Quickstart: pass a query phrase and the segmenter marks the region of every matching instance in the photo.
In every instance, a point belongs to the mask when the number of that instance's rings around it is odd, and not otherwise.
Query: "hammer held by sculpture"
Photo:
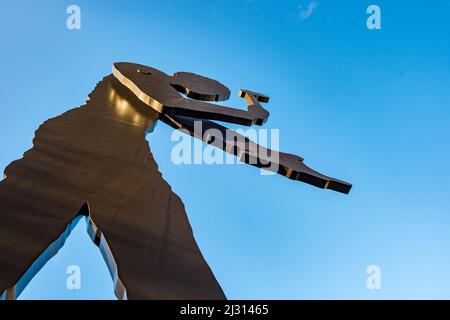
[[[60,249],[78,221],[83,217],[88,220],[88,233],[95,244],[99,246],[114,282],[116,296],[121,299],[226,299],[223,292],[197,246],[182,202],[163,179],[154,160],[145,137],[159,120],[238,157],[240,161],[269,170],[276,168],[275,173],[322,188],[348,194],[352,186],[348,183],[327,177],[308,168],[301,157],[267,149],[238,134],[231,139],[213,139],[205,133],[211,128],[225,134],[227,128],[210,120],[216,120],[249,126],[264,124],[270,115],[259,103],[269,101],[268,96],[242,89],[239,94],[248,102],[247,111],[210,103],[229,99],[230,90],[218,82],[192,73],[175,73],[172,77],[151,67],[130,63],[114,63],[112,74],[99,82],[84,106],[69,111],[42,124],[36,132],[32,148],[25,153],[22,159],[13,162],[5,169],[4,180],[0,182],[0,299],[16,299],[34,276]],[[200,133],[195,130],[195,121],[201,121],[202,129]],[[275,152],[277,157],[267,157]],[[275,158],[276,166],[270,163]]]

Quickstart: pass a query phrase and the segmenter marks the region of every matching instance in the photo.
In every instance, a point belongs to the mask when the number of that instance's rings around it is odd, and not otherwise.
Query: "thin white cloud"
[[[297,6],[298,11],[299,9],[298,16],[301,20],[303,20],[308,19],[312,14],[317,7],[319,6],[319,2],[315,0],[313,0],[305,7],[301,5]]]

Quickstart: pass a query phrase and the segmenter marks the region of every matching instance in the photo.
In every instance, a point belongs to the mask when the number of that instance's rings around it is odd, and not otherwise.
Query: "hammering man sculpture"
[[[266,149],[237,134],[232,139],[212,137],[206,133],[210,128],[223,133],[228,129],[210,120],[216,120],[249,126],[264,124],[270,114],[259,103],[269,101],[267,96],[242,89],[239,94],[248,102],[247,110],[225,107],[211,103],[228,99],[230,90],[217,81],[190,73],[177,73],[171,76],[153,68],[131,63],[114,63],[113,73],[99,82],[84,106],[73,109],[55,118],[46,121],[36,132],[32,148],[25,153],[22,159],[13,162],[5,169],[4,178],[0,183],[0,298],[5,299],[16,299],[33,277],[62,246],[70,233],[81,218],[87,219],[89,236],[100,249],[114,282],[116,296],[121,299],[226,299],[223,292],[197,246],[182,202],[163,179],[154,160],[145,137],[158,120],[237,156],[239,160],[321,188],[348,193],[352,187],[348,183],[327,177],[308,168],[301,157]],[[196,132],[194,121],[201,121],[202,132]]]

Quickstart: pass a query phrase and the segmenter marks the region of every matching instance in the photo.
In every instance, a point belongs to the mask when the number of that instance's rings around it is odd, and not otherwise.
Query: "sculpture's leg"
[[[68,236],[79,220],[77,213],[82,205],[76,205],[77,199],[63,203],[55,197],[49,196],[43,197],[40,193],[41,188],[45,189],[45,185],[39,185],[34,182],[38,180],[16,179],[14,174],[9,178],[0,183],[0,299],[16,299],[34,276],[48,260],[52,258],[63,245]],[[54,193],[60,195],[59,191]]]
[[[103,234],[117,264],[119,277],[127,291],[128,299],[225,299],[224,294],[202,256],[196,244],[182,203],[179,197],[172,192],[168,184],[164,182],[150,153],[148,159],[144,166],[144,170],[130,170],[129,174],[123,176],[104,188],[101,193],[89,199],[91,217],[97,227]],[[129,190],[125,196],[120,198],[116,195],[124,190],[124,186],[135,186],[134,190]],[[116,292],[121,288],[116,286]]]

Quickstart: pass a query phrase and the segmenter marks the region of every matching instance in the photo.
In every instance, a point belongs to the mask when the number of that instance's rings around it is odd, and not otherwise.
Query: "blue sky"
[[[245,104],[234,94],[242,87],[268,94],[272,99],[266,106],[272,114],[265,127],[280,129],[281,150],[303,156],[308,165],[326,174],[352,182],[354,186],[349,196],[318,189],[277,176],[261,176],[256,168],[245,166],[174,165],[170,158],[172,129],[161,123],[147,138],[164,177],[184,201],[198,244],[227,296],[234,299],[391,298],[450,298],[450,5],[448,1],[318,0],[307,10],[310,0],[282,1],[245,0],[211,1],[94,1],[1,1],[0,5],[2,122],[0,129],[0,168],[4,167],[30,148],[34,132],[43,121],[82,104],[99,79],[110,73],[113,61],[129,61],[150,65],[168,73],[190,71],[214,78],[229,86],[233,93],[229,104],[240,106]],[[79,225],[60,254],[48,263],[23,294],[21,298],[113,298],[112,285],[101,257],[84,233],[83,225]],[[65,289],[66,266],[79,264],[82,271],[82,290]],[[69,4],[79,4],[82,14],[81,30],[67,30],[66,9]],[[382,14],[382,30],[368,30],[366,8],[371,4],[379,4]],[[366,268],[373,264],[380,266],[382,274],[382,290],[368,290]]]

